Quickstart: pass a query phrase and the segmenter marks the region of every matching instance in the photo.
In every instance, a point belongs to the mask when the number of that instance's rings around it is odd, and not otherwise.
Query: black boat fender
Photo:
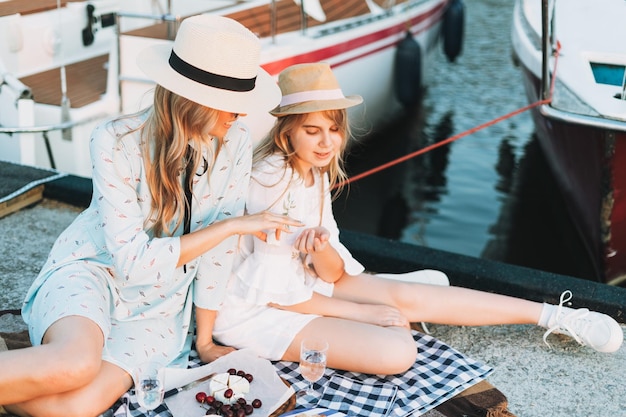
[[[444,52],[449,61],[450,62],[454,62],[457,57],[461,54],[464,34],[464,5],[462,0],[451,0],[445,12],[442,25],[443,47]]]
[[[404,39],[399,42],[397,46],[394,65],[394,73],[395,93],[398,100],[403,106],[408,107],[417,104],[421,96],[422,78],[422,56],[421,47],[418,41],[414,39],[413,35],[408,31]]]
[[[95,24],[96,20],[94,16],[95,6],[89,3],[86,7],[87,22],[87,26],[82,30],[82,38],[84,46],[89,46],[94,43],[95,38],[94,34],[95,30],[93,26]]]

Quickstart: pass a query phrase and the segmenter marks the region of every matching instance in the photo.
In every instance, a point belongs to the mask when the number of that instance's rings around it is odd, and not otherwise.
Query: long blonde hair
[[[298,126],[302,124],[308,115],[308,113],[302,114],[291,114],[278,117],[268,135],[255,149],[253,159],[253,164],[274,154],[281,154],[284,158],[286,165],[292,167],[296,172],[299,166],[295,162],[296,154],[290,142],[289,138],[291,134]],[[334,156],[331,162],[326,166],[321,169],[321,174],[328,172],[330,183],[330,189],[333,190],[333,196],[337,197],[343,186],[336,187],[347,179],[347,175],[344,169],[344,163],[343,158],[351,132],[348,120],[346,109],[320,111],[324,116],[338,126],[339,132],[342,136],[342,140],[339,151]],[[298,172],[303,178],[305,173]]]
[[[151,196],[151,210],[148,222],[154,222],[150,228],[155,236],[159,237],[164,235],[171,236],[181,225],[185,212],[188,208],[180,178],[192,156],[194,163],[192,172],[197,172],[200,165],[205,163],[202,156],[203,143],[208,143],[209,138],[204,134],[217,122],[219,111],[196,103],[157,85],[154,91],[154,102],[152,108],[148,110],[148,116],[145,122],[136,130],[140,130],[142,151],[146,170],[147,181]],[[203,146],[210,152],[208,160],[208,169],[210,173],[216,156],[222,146],[223,138],[218,138],[218,145],[213,154],[213,146]],[[189,176],[186,180],[191,188],[193,176]],[[170,225],[174,218],[177,219],[174,228],[170,230]]]

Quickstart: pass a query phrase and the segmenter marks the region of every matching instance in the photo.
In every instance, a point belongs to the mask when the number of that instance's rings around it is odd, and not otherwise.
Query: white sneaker
[[[562,305],[572,299],[572,292],[568,290],[561,294],[559,305],[554,309],[552,314],[548,321],[547,331],[543,334],[543,340],[548,346],[547,337],[553,333],[569,335],[581,345],[588,346],[600,352],[609,353],[617,351],[620,347],[623,341],[624,337],[623,331],[618,323],[608,315],[592,311],[585,308],[575,309],[565,307]]]
[[[384,273],[378,273],[374,275],[383,278],[416,283],[433,285],[448,286],[450,285],[447,275],[441,271],[428,269],[427,269],[398,274]],[[420,322],[421,326],[425,333],[430,335],[431,333],[425,322]]]
[[[447,275],[441,271],[429,269],[421,270],[398,274],[384,273],[377,273],[376,276],[384,278],[417,283],[434,285],[449,286],[450,284]]]

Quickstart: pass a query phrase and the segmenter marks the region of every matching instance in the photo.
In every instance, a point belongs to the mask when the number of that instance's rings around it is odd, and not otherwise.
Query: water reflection
[[[334,204],[335,215],[341,227],[394,239],[399,239],[413,208],[406,202],[407,162],[403,162],[349,184]],[[413,142],[419,138],[425,114],[419,101],[418,105],[405,111],[394,123],[377,134],[362,138],[351,144],[346,164],[346,169],[350,177],[380,166],[414,151]]]
[[[499,146],[498,159],[496,166],[496,171],[499,175],[498,181],[495,186],[496,190],[503,193],[509,194],[513,183],[513,177],[516,167],[516,158],[513,145],[511,143],[508,137],[504,137]]]
[[[497,220],[492,227],[494,236],[480,256],[486,258],[591,280],[596,280],[593,266],[576,231],[575,227],[567,213],[565,204],[536,137],[533,135],[525,145],[523,155],[511,178],[511,191],[509,197],[503,207]]]
[[[433,234],[449,236],[451,240],[462,240],[461,245],[478,245],[482,248],[476,256],[517,265],[594,280],[593,269],[587,258],[536,138],[532,136],[521,146],[517,145],[520,139],[506,131],[501,138],[490,137],[497,145],[497,159],[490,169],[494,172],[491,188],[487,183],[473,199],[491,199],[494,194],[501,204],[493,217],[489,212],[467,212],[470,201],[449,187],[450,152],[456,142],[441,146],[395,166],[354,182],[334,203],[336,217],[340,227],[419,245],[436,247],[428,243]],[[367,138],[352,148],[347,161],[347,171],[352,176],[451,137],[455,131],[453,111],[444,112],[435,123],[427,123],[426,118],[435,116],[423,106],[406,112],[394,126],[377,135]],[[471,235],[474,224],[464,230],[464,223],[458,220],[463,216],[475,219],[467,223],[485,223],[486,236]],[[445,197],[455,200],[450,209],[442,202]],[[446,243],[446,247],[437,248],[446,250],[455,245]],[[463,172],[463,175],[473,175],[477,172]]]
[[[407,162],[409,173],[405,189],[411,213],[406,229],[410,234],[410,241],[423,245],[427,245],[426,228],[433,217],[438,215],[439,211],[438,203],[441,201],[442,195],[448,194],[446,170],[449,162],[450,144],[446,144],[432,149],[425,153],[414,158]],[[419,130],[419,134],[414,134],[412,139],[413,147],[412,152],[440,142],[451,136],[453,131],[453,112],[447,112],[432,126],[428,123],[424,123],[420,126],[413,126]]]

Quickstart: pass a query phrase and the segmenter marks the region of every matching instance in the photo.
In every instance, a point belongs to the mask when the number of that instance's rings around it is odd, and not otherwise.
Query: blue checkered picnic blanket
[[[434,408],[475,384],[485,379],[493,370],[489,367],[464,355],[453,348],[431,336],[413,330],[413,335],[418,351],[418,357],[413,367],[403,374],[385,376],[364,374],[327,369],[323,377],[315,383],[315,388],[323,393],[316,406],[343,412],[348,416],[388,416],[392,417],[419,416]],[[129,390],[108,412],[108,416],[121,417],[145,417],[147,412],[138,405],[134,396],[133,390]],[[277,373],[297,391],[306,388],[308,383],[299,375],[297,363],[284,361],[273,362]],[[157,417],[173,417],[166,405],[162,404],[155,411]],[[201,364],[196,354],[191,356],[189,367],[195,367]]]

